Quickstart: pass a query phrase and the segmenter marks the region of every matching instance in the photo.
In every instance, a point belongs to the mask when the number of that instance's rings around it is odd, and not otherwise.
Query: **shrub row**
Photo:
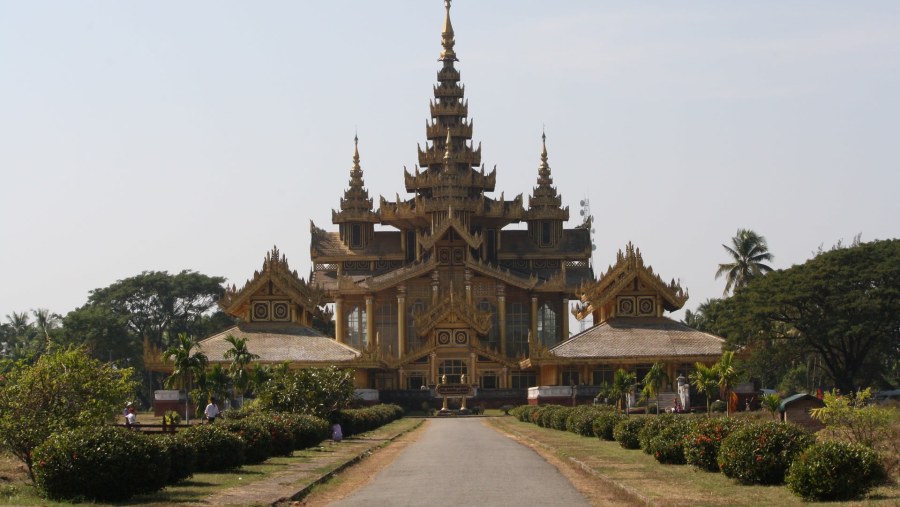
[[[403,408],[398,405],[392,404],[381,404],[365,408],[341,410],[337,415],[337,420],[341,425],[342,432],[344,436],[349,436],[372,430],[402,417],[404,412]]]
[[[791,492],[810,500],[843,500],[858,497],[885,479],[886,473],[875,451],[858,445],[830,442],[814,444],[814,437],[798,426],[776,422],[755,422],[739,418],[698,418],[682,415],[671,415],[627,417],[598,407],[567,407],[546,405],[517,407],[509,412],[521,421],[586,435],[592,433],[600,439],[617,441],[624,449],[640,449],[664,464],[689,464],[699,469],[723,474],[743,484],[787,484]],[[592,432],[585,432],[589,420]]]
[[[330,426],[326,420],[310,415],[264,412],[243,410],[229,413],[213,424],[193,426],[176,434],[150,435],[118,427],[82,428],[54,435],[34,451],[34,469],[36,485],[48,498],[66,500],[124,501],[136,494],[152,492],[190,477],[196,472],[218,472],[264,461],[273,455],[289,455],[295,450],[317,445],[330,435]],[[346,410],[339,413],[338,418],[347,428],[344,434],[353,434],[374,429],[404,415],[397,405],[378,405],[370,408]]]

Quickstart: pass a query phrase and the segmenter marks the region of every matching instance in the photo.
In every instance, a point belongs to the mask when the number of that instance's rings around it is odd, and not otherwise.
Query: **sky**
[[[303,278],[310,274],[310,221],[326,230],[348,184],[356,133],[367,190],[374,199],[404,197],[403,170],[414,171],[436,79],[444,8],[441,0],[212,2],[0,0],[0,317],[42,307],[63,315],[85,303],[90,291],[148,270],[194,270],[242,286],[275,244]],[[536,184],[543,129],[555,185],[571,213],[567,228],[580,224],[580,201],[587,200],[595,221],[594,273],[602,274],[629,241],[665,280],[677,279],[690,292],[686,309],[723,294],[724,280],[714,278],[718,264],[729,260],[722,246],[742,227],[764,235],[779,269],[806,262],[816,250],[861,235],[863,242],[900,236],[900,1],[635,2],[514,0],[454,1],[451,12],[462,80],[486,170],[497,169],[496,197],[529,196]]]

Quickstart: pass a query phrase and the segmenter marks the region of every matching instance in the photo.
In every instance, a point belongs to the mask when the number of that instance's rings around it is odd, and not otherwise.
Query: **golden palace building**
[[[478,388],[475,401],[524,403],[528,387],[547,386],[545,400],[572,394],[587,399],[598,391],[582,388],[611,380],[613,370],[623,367],[641,374],[655,362],[664,361],[672,380],[696,361],[713,362],[722,352],[722,339],[690,329],[662,315],[683,307],[688,295],[676,282],[664,283],[630,243],[605,274],[596,280],[591,264],[591,217],[568,229],[569,211],[554,185],[545,138],[535,147],[536,182],[526,204],[521,195],[509,201],[496,191],[497,171],[485,172],[480,147],[473,142],[473,128],[459,73],[449,2],[445,5],[440,62],[425,129],[426,145],[418,149],[418,164],[413,172],[403,171],[404,197],[374,202],[366,188],[358,144],[354,149],[348,187],[332,215],[332,230],[311,224],[311,275],[308,281],[301,279],[276,248],[267,254],[261,269],[241,288],[231,287],[219,303],[225,312],[241,320],[239,325],[200,342],[211,362],[225,362],[226,336],[247,337],[249,350],[260,356],[259,363],[287,363],[296,368],[333,365],[355,369],[357,388],[378,390],[384,402],[420,398],[445,377],[448,383],[466,382]],[[334,320],[334,336],[325,336],[311,327],[314,313],[327,305],[334,309],[323,315]],[[572,337],[569,327],[570,312],[580,319],[591,318],[597,325]],[[157,369],[165,369],[149,350],[147,359]],[[542,394],[532,389],[532,399]]]

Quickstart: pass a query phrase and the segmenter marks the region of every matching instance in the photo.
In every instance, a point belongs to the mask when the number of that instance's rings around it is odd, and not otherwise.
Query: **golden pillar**
[[[373,344],[375,341],[375,335],[374,328],[375,330],[374,307],[374,297],[370,295],[365,297],[366,313],[366,338],[369,344]]]
[[[335,323],[335,339],[340,343],[345,343],[346,341],[344,333],[343,299],[339,297],[335,299],[335,309],[334,313]]]
[[[531,296],[531,334],[535,344],[540,343],[540,338],[537,331],[538,315],[538,300],[537,296]]]
[[[470,354],[470,376],[466,377],[469,379],[467,383],[469,384],[478,383],[477,360],[477,356],[474,352]]]
[[[502,355],[505,357],[507,348],[506,329],[507,331],[506,312],[505,289],[504,284],[498,284],[497,289],[498,310],[499,332],[500,349]]]
[[[437,368],[436,353],[432,352],[430,355],[430,369],[431,377],[429,380],[430,384],[438,384],[437,375]]]
[[[406,323],[405,313],[406,315],[405,299],[406,289],[405,285],[398,286],[397,307],[398,352],[397,357],[401,360],[404,356],[407,348]]]

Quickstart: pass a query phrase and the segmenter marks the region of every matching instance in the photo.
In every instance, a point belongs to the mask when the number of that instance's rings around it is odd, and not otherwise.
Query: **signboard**
[[[462,384],[441,384],[435,387],[436,393],[440,396],[457,397],[468,396],[472,396],[472,391],[471,386]]]

